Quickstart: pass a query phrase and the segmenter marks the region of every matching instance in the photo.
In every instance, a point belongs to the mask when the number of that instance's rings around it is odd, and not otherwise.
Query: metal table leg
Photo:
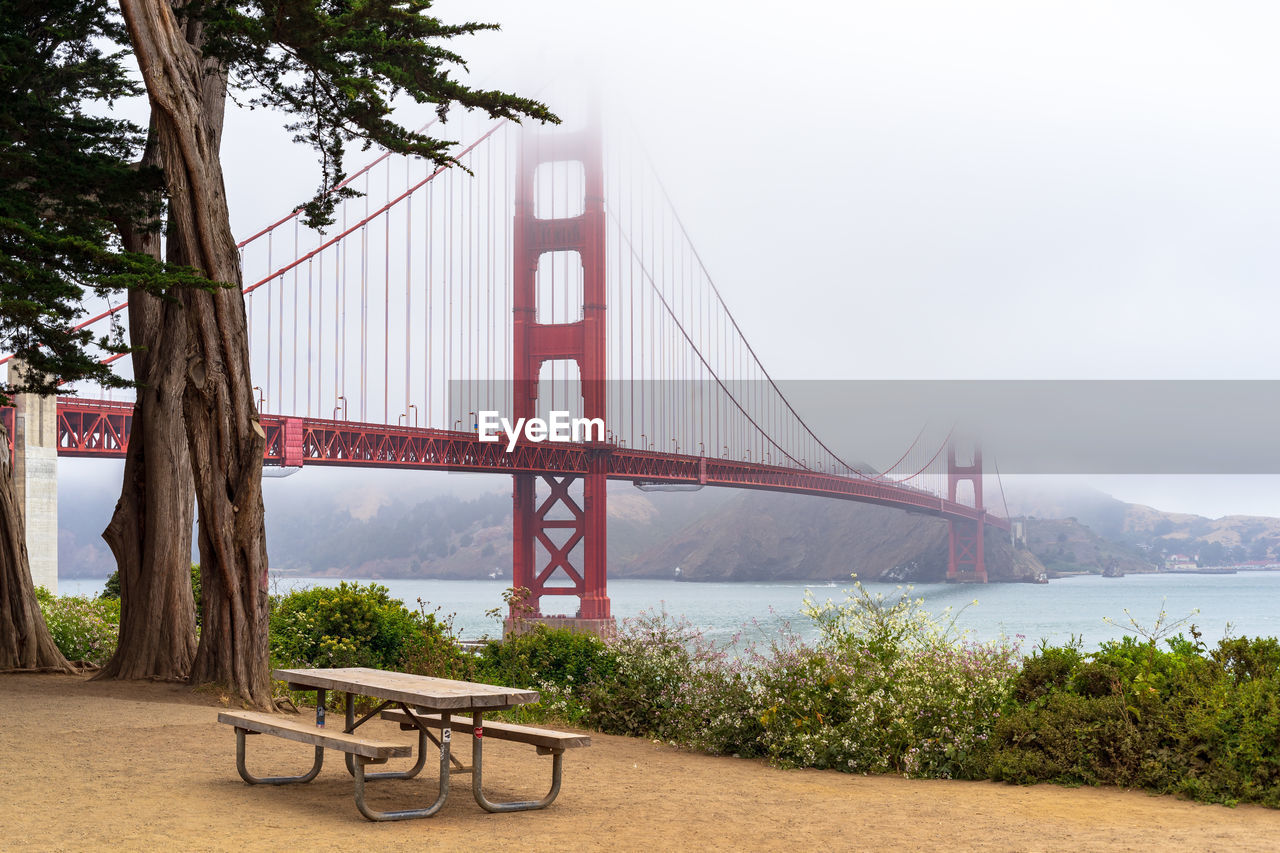
[[[372,821],[389,821],[428,817],[437,813],[445,804],[448,794],[450,771],[450,753],[451,731],[449,724],[449,716],[445,713],[440,748],[439,777],[439,790],[436,800],[427,808],[383,812],[370,808],[365,801],[365,780],[378,777],[365,775],[365,765],[372,763],[370,759],[360,756],[354,758],[355,801],[358,809],[364,817]],[[381,778],[388,774],[379,774]]]
[[[485,810],[493,813],[540,809],[550,805],[557,797],[561,786],[563,750],[550,750],[543,747],[538,748],[539,754],[551,754],[553,758],[552,775],[552,783],[549,792],[541,800],[498,803],[490,801],[484,794],[482,789],[483,779],[482,754],[483,748],[483,729],[482,714],[477,712],[473,714],[472,781],[473,796],[478,804]]]
[[[402,771],[390,771],[378,773],[365,773],[365,780],[401,779],[402,780],[415,778],[425,766],[427,755],[427,742],[431,735],[422,728],[418,729],[418,756],[414,765],[409,769]],[[351,733],[356,727],[354,708],[354,695],[346,694],[344,731]],[[355,757],[351,754],[345,754],[345,762],[349,775],[355,777],[356,767]],[[383,703],[375,712],[388,703]],[[366,715],[367,719],[373,715]]]

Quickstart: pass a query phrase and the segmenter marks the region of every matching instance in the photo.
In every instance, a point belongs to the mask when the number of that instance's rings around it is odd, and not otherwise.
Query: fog
[[[764,364],[780,379],[1277,379],[1273,330],[1280,305],[1280,109],[1273,94],[1280,67],[1274,44],[1280,10],[1268,3],[1066,2],[723,3],[443,2],[435,6],[443,19],[497,20],[503,30],[459,41],[475,85],[542,94],[554,109],[573,104],[584,78],[598,85],[611,110],[642,139],[702,256]],[[318,174],[308,153],[292,145],[278,115],[234,111],[228,118],[223,155],[235,230],[248,235],[312,193]],[[1210,515],[1240,512],[1280,514],[1275,478],[1129,476],[1095,480],[1122,499]],[[424,111],[406,104],[405,121],[411,125]]]

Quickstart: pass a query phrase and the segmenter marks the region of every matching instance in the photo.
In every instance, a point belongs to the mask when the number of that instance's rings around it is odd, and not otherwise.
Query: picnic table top
[[[442,712],[495,710],[538,701],[540,695],[535,691],[359,667],[346,668],[280,669],[272,671],[273,677],[296,685],[340,691],[394,701]]]

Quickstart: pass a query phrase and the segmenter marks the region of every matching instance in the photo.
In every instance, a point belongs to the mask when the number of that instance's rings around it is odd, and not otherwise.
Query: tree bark
[[[199,543],[202,572],[203,624],[190,678],[193,683],[222,682],[248,705],[270,708],[267,634],[268,590],[261,471],[265,437],[253,401],[246,318],[237,251],[231,232],[219,152],[226,87],[223,70],[200,56],[200,28],[180,22],[167,0],[121,0],[121,8],[150,98],[169,201],[168,235],[170,259],[196,268],[212,280],[235,285],[212,292],[187,288],[180,295],[187,331],[183,409],[199,514]]]
[[[0,423],[0,546],[0,671],[44,671],[72,673],[76,671],[54,643],[35,596],[26,547],[23,513],[18,504],[8,448],[9,440],[7,429]]]
[[[121,625],[116,652],[95,679],[185,680],[190,673],[197,646],[195,605],[192,596],[190,564],[194,495],[182,407],[185,387],[186,323],[180,304],[135,289],[129,292],[129,323],[134,375],[139,382],[121,492],[112,519],[103,534],[116,559],[121,599]],[[121,224],[123,243],[126,250],[161,257],[160,232]],[[158,165],[158,141],[152,127],[142,165]]]

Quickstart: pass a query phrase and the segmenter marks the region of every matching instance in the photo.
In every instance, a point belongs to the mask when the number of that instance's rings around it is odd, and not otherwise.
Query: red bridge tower
[[[606,238],[601,133],[596,119],[583,131],[548,134],[524,133],[517,171],[514,222],[514,317],[513,414],[515,418],[537,416],[538,384],[543,363],[570,360],[577,363],[581,386],[583,418],[606,418]],[[607,457],[613,446],[600,442],[593,445],[586,473],[561,476],[513,474],[513,586],[530,590],[527,600],[513,603],[506,627],[510,631],[517,620],[534,620],[604,633],[614,627],[606,587]],[[570,322],[538,322],[538,272],[541,255],[553,252],[575,252],[582,269],[583,299],[581,319]],[[582,164],[584,198],[580,215],[545,219],[537,218],[535,174],[542,163]],[[542,598],[553,595],[578,597],[577,610],[560,616],[543,614]],[[550,490],[539,500],[538,480]],[[572,488],[581,480],[581,491]]]
[[[949,522],[949,560],[947,582],[987,582],[984,548],[985,512],[983,498],[982,456],[980,444],[974,444],[971,465],[957,464],[956,446],[953,440],[948,444],[947,455],[948,481],[948,500],[956,503],[959,484],[963,482],[971,483],[977,516],[975,520],[951,518]]]

